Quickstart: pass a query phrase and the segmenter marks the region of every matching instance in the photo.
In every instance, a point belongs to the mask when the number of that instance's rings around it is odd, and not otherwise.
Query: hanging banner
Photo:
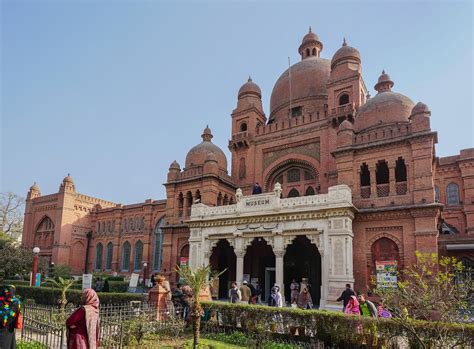
[[[395,289],[397,286],[397,261],[376,261],[376,267],[377,287],[386,288],[390,287]]]

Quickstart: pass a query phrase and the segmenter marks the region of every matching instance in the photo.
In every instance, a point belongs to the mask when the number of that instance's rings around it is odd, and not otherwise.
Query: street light
[[[38,247],[34,247],[33,250],[34,255],[33,262],[31,284],[33,287],[36,285],[36,275],[38,267],[38,256],[40,252],[40,248]]]
[[[146,289],[147,285],[146,281],[147,271],[147,266],[148,266],[147,262],[144,262],[143,265],[143,274],[144,286]]]

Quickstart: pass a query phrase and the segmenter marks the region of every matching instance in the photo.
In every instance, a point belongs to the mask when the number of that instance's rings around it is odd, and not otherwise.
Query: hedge
[[[125,293],[128,291],[128,287],[129,283],[128,282],[120,281],[109,281],[109,288],[110,292],[121,293]],[[4,283],[7,284],[12,284],[16,286],[29,286],[29,281],[25,280],[5,280]],[[71,287],[71,289],[78,290],[82,290],[82,281],[76,281]],[[46,284],[42,284],[41,287],[48,287],[50,286]]]
[[[60,295],[60,291],[58,288],[42,287],[36,287],[22,286],[18,285],[16,291],[16,292],[23,300],[32,299],[38,304],[53,305],[57,304]],[[110,293],[112,292],[105,293],[99,292],[98,294],[101,304],[115,304],[128,303],[131,301],[145,301],[145,294],[119,293]],[[73,290],[69,289],[66,294],[69,303],[72,303],[76,305],[80,305],[80,298],[83,291],[77,290]]]
[[[343,348],[370,344],[374,347],[379,348],[388,344],[389,339],[404,337],[409,341],[411,347],[417,347],[415,336],[399,323],[391,319],[351,316],[338,312],[322,310],[305,310],[290,308],[280,308],[242,304],[233,304],[221,302],[203,302],[203,307],[212,313],[219,312],[219,322],[214,322],[214,327],[224,331],[237,329],[254,334],[273,333],[287,337],[291,336],[300,340],[305,337],[315,339],[323,342],[327,345],[334,345]],[[421,334],[421,338],[428,347],[435,348],[438,330],[442,328],[453,341],[464,343],[467,347],[474,342],[474,324],[458,323],[446,323],[411,320],[410,325],[417,329],[416,333]],[[297,328],[299,335],[294,337]]]

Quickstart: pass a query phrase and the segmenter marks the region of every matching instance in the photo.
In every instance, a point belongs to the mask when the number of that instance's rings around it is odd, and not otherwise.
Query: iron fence
[[[50,323],[43,321],[38,320],[24,316],[23,321],[23,325],[21,331],[21,336],[22,340],[29,341],[34,341],[39,343],[49,348],[60,349],[66,348],[66,330],[64,326],[56,326]]]

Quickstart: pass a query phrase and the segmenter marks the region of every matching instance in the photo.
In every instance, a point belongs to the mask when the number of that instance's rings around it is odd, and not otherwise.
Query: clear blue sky
[[[378,2],[263,2],[237,1],[226,4],[218,2],[98,1],[24,1],[4,0],[1,6],[1,88],[2,138],[1,191],[13,191],[25,196],[32,182],[37,180],[43,194],[56,192],[63,177],[69,172],[75,180],[77,191],[124,204],[165,197],[163,185],[169,165],[175,159],[183,166],[186,152],[199,141],[202,130],[208,123],[215,136],[214,141],[226,151],[231,122],[230,114],[236,104],[237,91],[250,74],[261,87],[266,114],[273,85],[286,66],[289,55],[294,63],[299,60],[297,49],[310,24],[325,45],[321,56],[329,59],[340,46],[343,37],[361,52],[365,82],[374,96],[373,86],[382,69],[386,70],[395,82],[394,90],[429,105],[432,112],[431,125],[438,133],[437,156],[456,155],[460,149],[473,147],[473,10],[471,2]]]

